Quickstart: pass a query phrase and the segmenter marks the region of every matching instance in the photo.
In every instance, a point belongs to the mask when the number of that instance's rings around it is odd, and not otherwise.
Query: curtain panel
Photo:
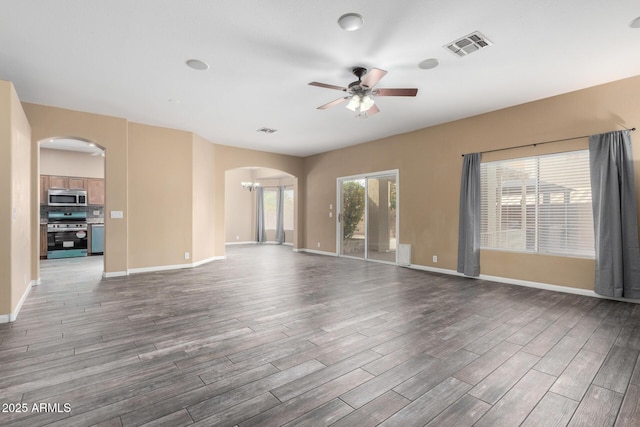
[[[283,244],[285,239],[284,230],[284,194],[285,186],[279,186],[278,189],[277,198],[276,225],[276,230],[275,239],[278,244]]]
[[[477,277],[480,273],[480,242],[481,206],[480,169],[480,160],[481,156],[479,153],[465,154],[463,160],[460,195],[459,230],[458,253],[458,262],[457,271],[467,276]]]
[[[259,244],[266,241],[266,226],[265,222],[264,199],[264,189],[261,187],[257,187],[255,191],[256,191],[256,240]]]
[[[640,298],[640,252],[638,242],[638,233],[636,199],[630,131],[624,130],[589,136],[590,166],[595,245],[595,292],[602,295],[612,297]]]

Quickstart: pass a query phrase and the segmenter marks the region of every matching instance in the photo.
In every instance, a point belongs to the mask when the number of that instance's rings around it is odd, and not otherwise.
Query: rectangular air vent
[[[476,31],[452,42],[444,46],[445,48],[457,56],[462,57],[488,46],[492,45],[492,42],[479,32]]]
[[[264,127],[257,129],[257,132],[263,133],[270,134],[277,132],[277,130],[272,128]]]

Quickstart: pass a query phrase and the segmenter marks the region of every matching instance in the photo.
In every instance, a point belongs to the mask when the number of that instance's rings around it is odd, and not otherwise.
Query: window
[[[594,257],[594,238],[588,149],[572,152],[500,161],[481,163],[481,248],[588,257]]]
[[[276,230],[277,224],[278,191],[277,186],[272,188],[264,188],[264,201],[265,223],[266,230]],[[294,230],[294,193],[293,188],[284,188],[283,215],[283,224],[284,230]]]
[[[277,222],[277,197],[278,195],[277,188],[264,188],[263,192],[264,198],[265,230],[275,230]]]
[[[284,203],[283,222],[284,230],[294,230],[294,192],[293,188],[285,188],[284,193]]]

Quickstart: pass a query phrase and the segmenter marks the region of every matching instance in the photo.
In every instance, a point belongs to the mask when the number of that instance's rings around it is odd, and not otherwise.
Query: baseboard
[[[432,267],[414,264],[406,266],[398,266],[400,267],[461,277],[467,277],[471,279],[477,279],[513,285],[566,293],[611,300],[634,303],[640,304],[640,299],[619,298],[609,297],[598,294],[591,290],[570,287],[530,281],[487,275],[482,274],[478,277],[473,277],[467,276],[454,270]],[[326,252],[307,249],[294,249],[294,252],[305,252],[319,255],[332,256],[338,256],[337,253]]]
[[[226,259],[226,256],[216,256],[199,261],[194,263],[173,265],[159,266],[136,268],[128,269],[127,273],[132,274],[154,272],[167,271],[171,270],[184,269],[196,267],[213,261]]]
[[[310,249],[303,248],[297,249],[294,248],[293,251],[296,252],[300,252],[313,254],[326,256],[330,256],[337,257],[338,255],[337,253],[333,252],[321,251]]]
[[[228,246],[235,245],[244,245],[253,244],[257,244],[257,242],[255,241],[244,241],[240,242],[227,242],[226,241],[225,246],[230,245]]]
[[[103,278],[110,278],[127,276],[128,275],[127,271],[117,271],[115,272],[103,272]]]
[[[36,280],[31,280],[17,304],[15,309],[12,313],[8,314],[0,315],[0,324],[5,323],[14,322],[17,318],[22,306],[26,299],[31,289],[37,282]]]
[[[214,256],[191,264],[191,267],[195,267],[199,266],[215,261],[221,260],[225,260],[226,258],[226,256]]]
[[[463,277],[467,277],[471,279],[476,279],[532,288],[566,293],[611,300],[634,303],[640,303],[640,299],[617,298],[600,295],[591,290],[570,287],[530,281],[481,274],[477,277],[466,276],[454,270],[436,268],[412,264],[408,268]]]

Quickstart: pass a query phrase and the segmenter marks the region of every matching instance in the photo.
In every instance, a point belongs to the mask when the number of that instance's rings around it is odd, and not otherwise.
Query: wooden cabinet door
[[[68,184],[69,182],[68,177],[64,176],[49,176],[49,188],[68,188]]]
[[[41,224],[40,227],[40,257],[42,258],[46,258],[47,256],[48,247],[47,236],[47,225],[45,224]]]
[[[87,188],[86,178],[76,177],[69,177],[68,180],[68,188],[73,189],[81,189],[86,190]]]
[[[47,175],[41,175],[40,178],[40,204],[46,204],[48,203],[47,198],[47,191],[49,187],[49,176]]]
[[[105,199],[104,183],[104,179],[94,178],[87,178],[86,183],[87,187],[88,205],[104,205]]]

